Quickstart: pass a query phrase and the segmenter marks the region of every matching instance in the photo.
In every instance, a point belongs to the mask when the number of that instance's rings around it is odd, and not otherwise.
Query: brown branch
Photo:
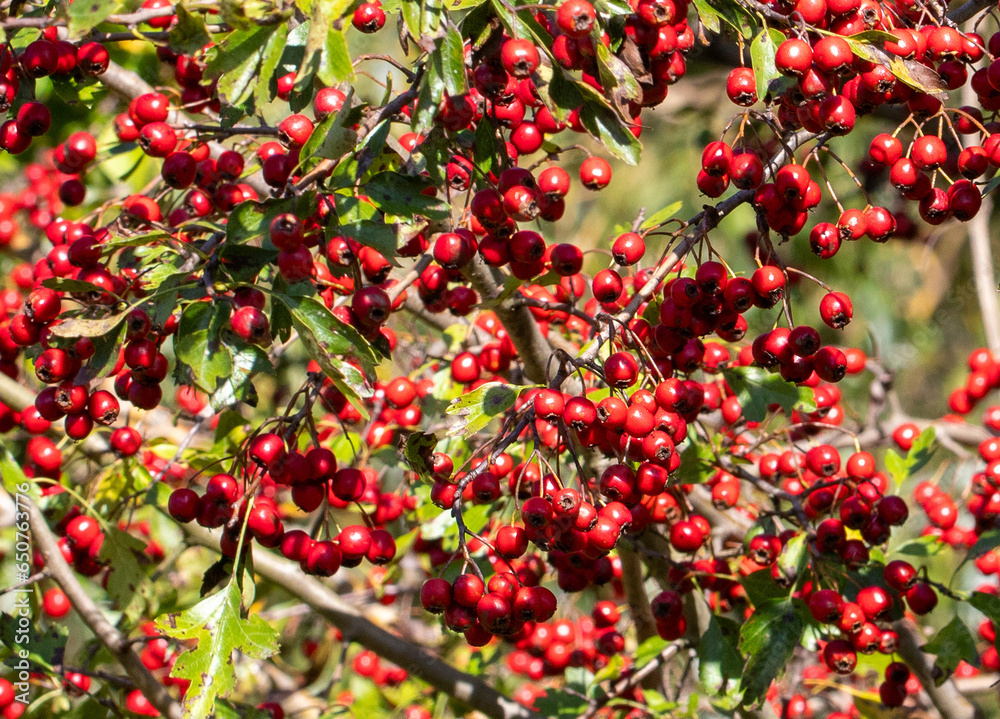
[[[656,624],[652,613],[650,601],[645,588],[643,575],[644,567],[637,553],[619,544],[618,551],[622,566],[622,582],[632,618],[636,629],[637,638],[640,643],[656,635]]]
[[[433,260],[433,255],[429,252],[424,252],[417,260],[408,272],[395,284],[389,289],[387,293],[391,302],[393,302],[415,282],[426,268],[430,265]]]
[[[992,239],[989,223],[994,203],[989,195],[984,195],[980,209],[967,224],[969,242],[972,258],[973,275],[987,346],[994,356],[1000,356],[1000,304],[994,270],[994,264],[992,252]],[[970,84],[962,88],[962,100],[968,104],[974,104],[976,95]],[[964,144],[968,146],[975,143],[969,137],[964,137]]]
[[[131,26],[140,24],[149,20],[172,15],[176,12],[172,6],[141,10],[127,14],[111,14],[103,21],[112,24]],[[0,22],[0,26],[4,29],[33,28],[43,28],[53,26],[63,26],[67,24],[64,19],[51,17],[21,17],[8,19]]]
[[[618,680],[611,688],[607,695],[598,701],[593,701],[585,713],[581,715],[578,719],[592,719],[601,708],[635,688],[649,679],[654,677],[657,670],[663,665],[668,662],[679,652],[678,644],[671,644],[666,647],[653,659],[633,673]]]
[[[33,574],[25,579],[0,590],[0,596],[32,585],[46,578],[50,575],[47,571],[43,570]]]
[[[257,549],[254,553],[254,571],[263,578],[276,584],[310,606],[317,613],[340,630],[346,641],[356,642],[405,669],[410,675],[418,678],[492,719],[539,719],[538,715],[496,691],[480,678],[456,669],[420,647],[383,629],[363,617],[357,607],[346,602],[318,579],[304,575],[299,564],[279,557],[265,550]],[[182,529],[193,543],[219,551],[218,536],[195,525],[183,525]]]
[[[29,388],[19,383],[15,380],[0,372],[0,402],[19,412],[34,404],[36,394]]]
[[[982,11],[996,5],[992,0],[968,0],[967,2],[948,13],[947,17],[952,21],[956,23],[962,23],[974,17]]]
[[[447,329],[455,324],[455,322],[450,321],[442,314],[428,312],[421,301],[416,296],[408,295],[404,301],[403,308],[425,323],[442,331]]]
[[[44,557],[47,569],[65,594],[82,620],[117,660],[138,689],[161,714],[169,719],[182,719],[183,713],[180,705],[148,670],[131,647],[129,640],[116,629],[81,586],[73,570],[66,562],[59,548],[56,537],[52,534],[43,515],[31,500],[25,497],[20,502],[26,509],[33,540]]]
[[[939,686],[935,684],[934,675],[941,670],[936,668],[932,657],[923,651],[920,634],[917,629],[909,620],[903,619],[894,623],[893,627],[899,638],[898,653],[920,681],[923,689],[944,719],[982,719],[982,711],[967,700],[958,690],[953,680],[949,679]]]
[[[492,308],[505,328],[523,364],[525,377],[533,383],[547,383],[547,365],[552,354],[552,346],[542,334],[529,308],[516,302],[515,295],[502,300]],[[503,282],[477,254],[469,264],[464,268],[463,272],[483,301],[494,300],[502,293]]]

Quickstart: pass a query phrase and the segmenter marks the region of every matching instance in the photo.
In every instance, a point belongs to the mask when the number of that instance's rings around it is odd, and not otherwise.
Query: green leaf
[[[935,635],[927,644],[922,647],[923,651],[936,656],[935,665],[941,669],[940,673],[935,672],[935,684],[939,686],[945,682],[952,674],[960,661],[964,660],[970,664],[975,665],[979,663],[975,640],[972,636],[968,628],[959,617],[955,616],[952,620]]]
[[[297,112],[305,107],[312,100],[315,78],[328,87],[354,79],[354,71],[344,32],[334,21],[338,20],[349,5],[341,0],[316,0],[312,6],[308,32],[304,46],[302,60],[298,63],[296,77],[289,103],[292,110]]]
[[[989,529],[981,534],[975,543],[969,550],[966,557],[966,561],[978,559],[994,549],[1000,547],[1000,529]]]
[[[752,40],[750,51],[756,87],[757,96],[759,100],[764,100],[772,81],[777,80],[783,76],[776,70],[775,59],[778,46],[785,40],[785,36],[778,30],[771,28],[766,28]]]
[[[933,445],[935,438],[935,431],[933,427],[928,427],[915,439],[905,458],[901,457],[895,450],[888,450],[885,457],[885,465],[897,486],[924,467],[930,459],[935,449]]]
[[[226,701],[221,700],[217,700],[215,704],[215,710],[214,719],[272,719],[273,715],[270,711],[263,710],[247,705],[234,705]]]
[[[549,688],[544,695],[535,700],[534,705],[542,716],[551,717],[557,717],[561,719],[572,719],[585,713],[588,706],[588,699],[579,693]]]
[[[406,441],[404,452],[404,457],[410,469],[417,473],[420,478],[429,483],[433,483],[432,456],[438,441],[436,436],[418,431],[410,434]]]
[[[741,681],[744,705],[751,705],[764,698],[772,682],[782,674],[800,640],[804,630],[802,618],[796,610],[793,599],[769,600],[758,606],[743,626],[740,635],[740,649],[747,658]]]
[[[277,26],[259,26],[255,25],[251,28],[235,31],[224,40],[206,66],[205,77],[209,79],[219,78],[217,93],[220,100],[229,105],[240,105],[253,90],[253,83],[265,49],[271,35],[276,32]]]
[[[634,663],[637,670],[655,659],[667,646],[670,643],[656,634],[640,643],[636,650],[634,658]]]
[[[744,662],[737,648],[740,631],[739,624],[728,618],[710,614],[709,622],[699,640],[699,678],[706,691],[716,695],[726,693],[729,682],[740,677],[744,666]]]
[[[948,545],[941,541],[939,537],[932,535],[928,535],[915,538],[905,542],[891,551],[891,554],[902,554],[912,556],[926,557],[938,555]],[[970,556],[973,550],[970,548]]]
[[[126,247],[137,247],[151,244],[157,241],[171,237],[170,233],[163,231],[153,231],[148,233],[144,233],[132,236],[120,236],[110,238],[101,244],[102,254],[109,255],[119,249]]]
[[[383,120],[372,131],[368,133],[358,145],[352,161],[355,181],[359,181],[377,161],[385,158],[384,151],[391,127],[390,120]],[[383,165],[379,164],[376,169],[382,169]],[[393,76],[387,75],[387,79]]]
[[[454,399],[446,409],[446,413],[462,418],[449,429],[448,434],[469,436],[485,428],[490,421],[502,415],[511,408],[520,392],[541,385],[521,386],[514,386],[498,382],[488,382],[473,391]]]
[[[108,583],[107,587],[109,596],[133,625],[144,613],[153,596],[152,585],[140,566],[138,558],[143,556],[145,544],[136,538],[112,526],[101,545],[100,560],[109,566]]]
[[[534,16],[534,9],[526,9],[513,13],[509,12],[510,5],[503,0],[491,0],[495,16],[501,23],[510,35],[514,37],[532,37],[539,49],[551,55],[551,47],[553,43],[553,38],[538,22]],[[514,6],[527,4],[528,0],[514,0]]]
[[[1000,184],[1000,175],[997,175],[990,180],[981,190],[981,194],[984,196],[988,194],[997,188]]]
[[[350,115],[351,102],[353,97],[353,88],[348,91],[344,103],[344,107],[340,112],[328,114],[314,129],[301,151],[300,156],[305,159],[315,157],[329,159],[337,159],[354,149],[357,142],[357,133],[346,125],[345,119]]]
[[[693,0],[701,21],[705,28],[712,32],[718,33],[721,28],[720,15],[708,2],[708,0]]]
[[[181,2],[175,6],[176,21],[169,31],[168,40],[169,46],[176,51],[188,54],[193,54],[199,51],[212,40],[201,14],[189,12]]]
[[[446,15],[446,13],[443,7],[443,0],[419,0],[419,6],[420,10],[419,23],[415,28],[411,27],[412,30],[416,29],[421,37],[436,36]],[[408,3],[404,2],[404,5],[410,4],[417,5],[418,3],[412,0]]]
[[[101,476],[94,491],[92,503],[94,510],[103,515],[108,514],[113,508],[119,504],[123,496],[132,492],[146,489],[152,482],[152,477],[144,467],[138,466],[130,460],[112,463]]]
[[[913,89],[933,95],[948,90],[947,85],[937,72],[918,61],[904,59],[884,49],[884,43],[888,38],[897,39],[888,33],[879,33],[875,31],[868,31],[843,38],[848,44],[854,54],[863,59],[873,63],[886,66],[896,78]]]
[[[27,671],[53,672],[55,666],[63,664],[64,651],[68,636],[68,629],[63,623],[49,622],[46,631],[40,631],[38,625],[33,622],[29,623],[27,636],[21,632],[21,619],[5,613],[0,613],[0,647],[27,649],[29,665]],[[6,665],[19,671],[25,671],[24,667],[16,664],[21,661],[18,652],[12,652],[3,660]]]
[[[558,121],[563,122],[567,120],[569,114],[583,104],[583,96],[576,84],[567,76],[561,67],[555,66],[540,66],[536,72],[538,79],[536,86],[540,97],[553,115]]]
[[[191,368],[195,381],[199,387],[207,392],[212,392],[220,380],[225,381],[233,372],[232,355],[222,335],[229,325],[230,306],[226,304],[217,304],[206,302],[193,302],[185,309],[181,316],[174,347],[177,358]]]
[[[607,681],[615,681],[620,677],[624,666],[624,657],[620,654],[616,654],[609,660],[607,664],[599,669],[595,674],[593,680],[594,685]]]
[[[620,59],[615,55],[602,43],[596,43],[597,51],[597,62],[601,83],[606,93],[614,98],[617,103],[623,104],[628,100],[641,100],[642,93],[633,71]]]
[[[298,297],[275,293],[271,299],[285,305],[291,315],[292,321],[310,356],[364,418],[368,418],[368,413],[361,399],[372,396],[374,390],[367,376],[374,376],[374,369],[379,360],[371,346],[354,328],[341,321],[321,303],[311,297]],[[365,369],[364,373],[341,358],[348,354],[358,358]]]
[[[20,464],[9,449],[5,446],[0,453],[0,478],[5,491],[17,502],[17,496],[27,494],[33,501],[37,501],[40,495],[37,484],[27,478]],[[17,511],[23,511],[23,506],[18,506]]]
[[[232,360],[232,372],[228,377],[218,382],[210,398],[211,407],[217,412],[241,402],[255,408],[258,401],[256,390],[252,382],[252,376],[260,372],[271,373],[274,369],[267,353],[260,347],[232,338],[229,343]]]
[[[968,600],[969,604],[981,612],[987,617],[993,621],[994,625],[1000,626],[1000,596],[979,591],[974,591]],[[994,642],[995,648],[1000,652],[1000,634],[999,632]]]
[[[793,408],[798,408],[807,412],[815,410],[815,403],[811,389],[797,386],[784,380],[777,373],[772,374],[761,367],[735,367],[723,370],[724,378],[739,400],[745,418],[749,421],[762,421],[766,416],[769,405],[779,404],[786,413],[790,415]]]
[[[877,30],[867,30],[845,37],[849,44],[852,42],[868,43],[883,42],[895,42],[899,39],[896,36],[889,32]]]
[[[499,160],[497,153],[496,130],[490,121],[485,118],[476,126],[475,137],[475,144],[473,154],[474,165],[479,171],[485,174],[495,169],[498,165]]]
[[[755,18],[735,0],[696,0],[695,4],[701,15],[706,5],[711,7],[712,11],[717,17],[722,19],[745,38],[752,38]],[[718,32],[718,27],[714,31]],[[715,24],[718,25],[718,19]]]
[[[803,574],[808,562],[808,540],[806,532],[800,532],[790,539],[783,548],[777,559],[778,566],[782,573],[786,577],[794,584]]]
[[[327,358],[333,355],[351,355],[358,358],[369,372],[373,373],[379,359],[366,339],[353,327],[343,322],[320,302],[313,297],[304,297],[278,293],[273,293],[272,300],[284,304],[291,313],[293,321],[301,334],[303,330],[313,338]]]
[[[353,365],[335,357],[330,360],[334,371],[328,376],[336,387],[359,412],[366,422],[370,415],[362,400],[373,396],[374,392],[371,384],[365,375]]]
[[[421,3],[416,0],[403,0],[399,8],[404,22],[411,37],[416,40],[419,40],[421,33]]]
[[[331,227],[331,234],[341,234],[351,237],[359,243],[377,250],[391,262],[395,264],[395,258],[398,245],[398,235],[396,227],[374,220],[359,220],[355,221],[343,221],[336,227]]]
[[[463,17],[460,23],[463,38],[470,40],[473,50],[477,51],[481,49],[490,36],[493,29],[492,23],[494,15],[489,0],[476,0],[476,6],[467,14]]]
[[[261,62],[254,90],[254,103],[256,107],[260,108],[275,98],[272,89],[272,81],[285,49],[288,37],[287,25],[283,23],[278,28],[269,38],[263,49]]]
[[[394,172],[382,172],[372,177],[364,186],[362,191],[378,209],[391,214],[405,216],[422,215],[430,219],[445,219],[451,216],[451,206],[438,198],[422,194],[425,189],[432,186],[425,178],[407,176]]]
[[[777,584],[772,575],[770,569],[761,569],[741,578],[740,583],[744,588],[751,603],[756,607],[775,599],[788,598],[792,588],[783,588]]]
[[[78,293],[95,293],[98,295],[104,294],[105,290],[92,283],[86,281],[67,278],[54,277],[43,280],[42,285],[46,288],[61,292]]]
[[[68,28],[70,39],[79,39],[105,20],[108,16],[115,13],[120,8],[120,3],[116,0],[77,0],[69,4],[68,11]]]
[[[56,75],[49,77],[53,90],[58,97],[69,106],[81,106],[91,109],[104,88],[102,84],[94,78],[86,78],[80,79]]]
[[[718,470],[714,465],[717,460],[711,448],[707,442],[697,442],[691,439],[687,447],[680,454],[680,464],[674,476],[675,481],[679,484],[701,484],[712,478]]]
[[[580,120],[587,131],[615,156],[631,165],[637,165],[642,146],[639,141],[625,125],[620,116],[612,109],[588,98],[583,105],[580,112]]]
[[[184,698],[185,716],[191,719],[206,719],[212,715],[216,698],[229,696],[235,686],[236,675],[233,669],[233,653],[238,651],[253,659],[264,660],[278,652],[278,632],[258,615],[243,616],[241,609],[241,593],[237,582],[232,579],[225,589],[205,599],[186,611],[157,620],[157,626],[169,636],[181,640],[195,640],[198,646],[181,654],[171,672],[172,676],[190,680],[191,684]]]
[[[344,31],[332,28],[327,34],[319,68],[316,75],[325,86],[333,86],[345,82],[353,81],[355,77],[354,70]]]
[[[316,210],[317,202],[315,192],[308,192],[298,197],[266,202],[247,201],[239,204],[230,212],[226,228],[226,241],[223,248],[228,251],[233,244],[244,244],[268,233],[270,222],[278,215],[288,212],[300,217],[308,217]]]
[[[218,12],[224,21],[231,26],[238,29],[248,29],[254,26],[254,20],[262,18],[264,14],[265,3],[259,2],[247,2],[243,0],[219,0]]]
[[[660,226],[676,216],[677,212],[681,209],[683,203],[678,201],[663,208],[644,220],[640,226],[640,231],[646,231]]]
[[[432,54],[431,58],[437,72],[443,81],[446,92],[451,96],[456,97],[462,95],[467,91],[464,47],[462,36],[455,27],[449,27],[437,50]]]

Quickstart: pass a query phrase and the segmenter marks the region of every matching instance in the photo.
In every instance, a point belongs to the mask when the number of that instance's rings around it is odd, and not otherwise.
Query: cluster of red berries
[[[378,686],[397,686],[406,681],[408,674],[405,669],[392,665],[384,661],[376,654],[370,650],[363,650],[356,655],[352,663],[353,670],[357,675],[369,678]]]
[[[776,107],[779,124],[785,130],[801,128],[816,134],[845,135],[854,128],[856,118],[885,105],[904,104],[913,115],[914,137],[907,149],[897,136],[909,121],[892,133],[879,134],[872,140],[865,174],[872,175],[887,167],[889,182],[900,191],[902,198],[916,203],[920,218],[934,226],[952,217],[966,222],[978,213],[983,199],[976,180],[994,172],[999,162],[1000,125],[984,121],[980,107],[964,106],[955,110],[944,109],[937,90],[962,88],[969,79],[969,69],[985,56],[993,59],[1000,50],[1000,34],[993,35],[987,43],[977,33],[967,33],[915,16],[912,7],[888,6],[866,0],[839,0],[833,3],[806,1],[782,4],[781,12],[793,12],[809,26],[834,32],[806,32],[793,23],[782,29],[787,37],[776,49],[775,69],[787,78],[776,95],[762,98]],[[806,167],[792,162],[775,171],[771,182],[762,185],[764,167],[755,149],[736,150],[719,140],[706,146],[697,186],[709,197],[720,197],[731,183],[743,190],[755,190],[754,205],[769,227],[783,235],[796,235],[808,222],[808,211],[819,204],[823,192]],[[867,208],[842,210],[838,221],[815,224],[809,236],[811,250],[823,259],[834,256],[844,242],[867,237],[882,243],[895,234],[902,214],[868,203]],[[973,73],[970,81],[983,109],[1000,108],[1000,65],[995,61]],[[742,67],[731,71],[726,89],[734,103],[749,107],[758,101],[753,69]],[[884,63],[839,36],[873,29],[889,32],[895,39],[884,42]],[[905,82],[892,73],[890,61],[936,71],[929,74],[941,82],[933,86]],[[963,145],[960,136],[978,137],[980,143]],[[927,122],[938,120],[936,133],[925,128]],[[935,186],[943,177],[948,185]],[[953,182],[949,176],[962,175]]]
[[[840,632],[843,638],[829,640],[824,643],[821,650],[822,661],[830,671],[843,675],[850,675],[857,666],[857,652],[869,654],[877,651],[887,655],[895,653],[900,639],[892,629],[880,629],[876,622],[887,619],[894,604],[891,592],[880,586],[866,586],[859,590],[854,601],[848,601],[835,590],[821,589],[814,591],[808,598],[809,610],[815,620]],[[917,572],[909,563],[895,559],[884,568],[885,581],[889,588],[905,597],[909,607],[915,614],[926,614],[937,604],[937,595],[929,584],[917,581]],[[894,661],[887,666],[879,692],[882,703],[888,707],[901,706],[907,695],[906,683],[910,676],[910,669],[902,662]]]
[[[0,111],[6,112],[13,105],[23,79],[18,70],[31,80],[51,76],[82,79],[101,75],[108,69],[110,61],[108,50],[98,42],[87,42],[77,45],[59,37],[59,28],[46,27],[40,38],[29,43],[16,55],[6,45],[0,52]],[[33,100],[20,104],[16,116],[0,124],[0,147],[13,155],[26,151],[34,138],[46,134],[51,124],[51,113],[44,103]]]
[[[47,161],[25,165],[22,176],[25,181],[23,188],[17,192],[0,192],[0,247],[8,247],[21,232],[30,228],[46,231],[60,212],[63,204],[59,193],[62,183],[68,178]],[[35,272],[48,277],[53,277],[50,262],[59,258],[42,258],[33,266],[26,263],[16,267],[11,277],[18,289],[27,291],[32,286]],[[2,292],[4,299],[3,303],[8,311],[16,310],[23,298],[15,296],[17,290],[7,289]],[[27,228],[19,216],[25,216]]]
[[[13,684],[5,678],[0,677],[0,716],[3,719],[20,719],[26,710],[27,705],[16,700],[16,693]]]
[[[420,601],[425,610],[442,615],[446,626],[453,631],[463,633],[467,642],[473,646],[483,646],[495,636],[503,636],[513,641],[529,633],[527,628],[535,623],[546,622],[552,617],[557,607],[556,596],[543,586],[522,585],[519,577],[511,572],[495,573],[486,584],[478,575],[471,573],[460,574],[452,583],[440,577],[425,580],[420,592]]]
[[[992,390],[1000,387],[1000,364],[988,349],[980,348],[971,353],[968,358],[968,373],[964,387],[959,387],[952,391],[948,399],[949,409],[960,415],[967,415],[973,411],[979,403]],[[990,406],[984,410],[981,421],[986,428],[993,432],[1000,431],[1000,406]]]
[[[261,477],[262,491],[254,496],[252,507],[243,493],[243,486],[233,475],[221,473],[213,476],[207,482],[204,494],[200,496],[190,487],[175,489],[169,498],[168,511],[177,520],[185,523],[193,521],[210,528],[225,527],[222,540],[222,551],[228,556],[235,557],[245,522],[248,537],[267,547],[279,548],[283,555],[300,563],[306,573],[330,577],[342,567],[356,567],[365,559],[376,565],[386,564],[394,558],[396,551],[395,539],[384,528],[359,525],[345,526],[335,538],[316,541],[302,530],[285,531],[278,505],[273,496],[277,489],[290,486],[292,500],[301,510],[312,512],[326,500],[333,507],[345,508],[363,501],[369,485],[377,495],[377,483],[368,482],[363,471],[348,467],[338,469],[335,455],[327,448],[313,448],[305,454],[287,450],[284,441],[275,433],[258,434],[249,444],[248,457],[266,474]],[[375,498],[376,510],[370,520],[382,525],[402,515],[403,503],[379,501],[382,495]]]
[[[629,66],[640,80],[641,99],[633,101],[628,108],[635,119],[642,107],[650,107],[663,103],[670,86],[682,78],[686,72],[685,56],[695,45],[694,33],[687,20],[688,4],[685,0],[630,0],[631,14],[625,16],[621,32],[623,43],[618,52],[633,64]],[[550,52],[564,69],[581,71],[583,80],[601,93],[605,92],[598,66],[595,43],[599,41],[609,48],[612,41],[606,32],[601,32],[598,41],[591,32],[596,26],[597,14],[593,5],[586,0],[569,0],[558,7],[554,21],[541,12],[535,15],[539,23],[555,38]],[[636,50],[634,57],[627,54]],[[575,118],[571,115],[571,125]]]
[[[595,672],[605,665],[609,658],[621,652],[624,646],[624,639],[616,627],[621,615],[616,604],[608,599],[596,602],[590,617],[583,617],[575,622],[565,619],[548,622],[536,623],[514,644],[514,648],[505,658],[506,667],[513,673],[526,677],[532,681],[539,681],[548,676],[559,676],[569,667],[583,667]]]

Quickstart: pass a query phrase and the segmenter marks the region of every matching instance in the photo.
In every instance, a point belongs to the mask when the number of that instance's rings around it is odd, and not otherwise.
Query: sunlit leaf
[[[182,613],[157,619],[157,626],[168,636],[185,641],[194,640],[198,645],[180,655],[171,671],[171,675],[191,682],[184,699],[185,716],[191,719],[206,719],[212,715],[216,697],[227,697],[235,687],[236,677],[233,667],[233,654],[239,652],[253,659],[264,660],[278,651],[278,632],[260,616],[254,614],[244,617],[241,605],[241,591],[234,578],[223,590],[205,599]]]

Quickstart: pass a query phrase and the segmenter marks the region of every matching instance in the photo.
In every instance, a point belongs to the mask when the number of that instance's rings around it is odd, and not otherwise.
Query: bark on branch
[[[969,702],[958,690],[953,680],[949,679],[939,686],[934,682],[935,665],[932,657],[922,650],[922,644],[917,628],[909,621],[904,619],[896,622],[893,627],[899,638],[899,646],[898,653],[920,681],[925,692],[944,719],[981,719],[983,715],[980,709]]]
[[[540,719],[538,715],[496,691],[480,678],[456,669],[422,648],[381,628],[363,617],[356,607],[346,602],[318,579],[304,575],[299,565],[259,548],[254,549],[254,571],[264,578],[278,585],[305,603],[342,632],[345,640],[355,642],[404,668],[407,672],[492,719]],[[183,529],[191,543],[219,551],[218,537],[196,525],[183,525]]]
[[[25,500],[33,541],[45,559],[46,567],[83,621],[118,661],[134,684],[157,710],[168,719],[182,719],[183,713],[180,705],[148,670],[132,648],[130,641],[116,629],[79,583],[73,569],[67,564],[59,548],[58,543],[41,512],[29,498]]]

